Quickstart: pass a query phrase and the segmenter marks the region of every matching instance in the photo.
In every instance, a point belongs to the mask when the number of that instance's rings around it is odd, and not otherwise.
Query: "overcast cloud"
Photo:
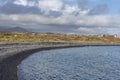
[[[9,25],[14,27],[15,26],[19,26],[24,27],[30,29],[30,28],[35,30],[33,31],[48,32],[54,32],[71,33],[90,34],[119,34],[120,24],[120,15],[116,13],[112,14],[110,10],[112,7],[107,4],[107,2],[105,3],[99,2],[101,3],[96,3],[97,1],[101,1],[99,0],[0,0],[0,25],[8,26]],[[92,1],[95,4],[91,4]],[[113,1],[115,0],[110,0]],[[104,0],[100,0],[102,1]],[[105,0],[107,1],[109,0]],[[91,5],[93,6],[90,6]]]

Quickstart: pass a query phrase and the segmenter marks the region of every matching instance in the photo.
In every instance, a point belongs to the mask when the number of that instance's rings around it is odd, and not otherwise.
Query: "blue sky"
[[[119,14],[118,11],[119,13],[120,4],[120,0],[94,0],[92,1],[91,1],[89,5],[91,6],[89,7],[92,7],[99,4],[107,4],[109,8],[109,14]]]
[[[120,0],[86,0],[88,1],[88,5],[86,5],[90,8],[93,8],[94,6],[102,4],[106,4],[109,8],[109,14],[119,14],[119,9],[120,11],[119,7],[120,9]],[[66,2],[71,5],[75,5],[78,4],[79,1],[82,1],[80,0],[74,0],[71,2],[68,0],[69,1],[63,0]]]
[[[53,32],[66,33],[82,34],[116,34],[120,35],[120,4],[119,6],[120,0],[0,0],[0,26],[12,27],[19,26],[28,29],[32,31],[41,32]]]

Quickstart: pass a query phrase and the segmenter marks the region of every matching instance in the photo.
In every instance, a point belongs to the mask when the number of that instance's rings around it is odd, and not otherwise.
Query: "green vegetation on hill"
[[[98,42],[113,43],[120,43],[120,38],[116,38],[116,37],[110,35],[104,36],[88,36],[74,35],[59,34],[45,34],[31,33],[16,33],[0,32],[0,42]]]

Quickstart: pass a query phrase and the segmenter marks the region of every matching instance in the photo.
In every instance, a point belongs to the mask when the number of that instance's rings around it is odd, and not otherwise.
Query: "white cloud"
[[[39,3],[39,8],[44,11],[50,11],[48,10],[57,11],[61,10],[61,9],[63,5],[62,1],[60,0],[40,0]]]
[[[33,7],[31,6],[39,8],[41,12],[44,12],[44,15],[49,15],[49,12],[52,11],[61,11],[61,10],[63,6],[63,2],[60,0],[37,0],[39,1],[31,0],[15,0],[14,3],[14,4],[24,6],[26,6]]]
[[[15,21],[19,22],[17,23],[22,22],[27,24],[29,23],[44,24],[48,24],[46,25],[50,24],[63,25],[74,25],[78,26],[93,27],[104,27],[102,28],[107,27],[120,27],[120,22],[119,24],[120,18],[120,16],[112,16],[108,15],[110,16],[106,15],[108,16],[103,15],[99,16],[81,16],[67,15],[63,15],[59,17],[55,18],[50,17],[52,18],[50,18],[40,15],[23,14],[22,14],[18,15],[0,15],[1,19],[0,17],[0,20],[7,20],[12,22],[12,20]]]
[[[15,0],[13,3],[17,5],[27,6],[31,6],[29,7],[34,6],[38,6],[36,5],[37,3],[35,1],[31,0]]]
[[[62,10],[63,14],[69,14],[74,15],[75,13],[79,15],[87,15],[90,10],[88,9],[83,10],[77,5],[72,5],[72,6],[67,4],[65,6],[64,4],[64,9]]]
[[[27,6],[28,3],[27,0],[15,0],[14,3],[15,4],[20,5]]]
[[[65,13],[66,15],[66,13],[70,14],[74,12],[79,11],[79,10],[78,6],[75,6],[65,5],[65,10],[64,8],[63,13]]]
[[[81,16],[82,15],[87,15],[88,14],[90,10],[88,9],[86,10],[82,10],[79,12]]]
[[[34,6],[37,7],[37,10],[40,9],[41,13],[37,14],[28,14],[30,13],[24,14],[17,14],[13,15],[13,14],[10,15],[0,14],[0,24],[7,22],[7,24],[14,24],[18,25],[22,24],[27,25],[40,25],[42,24],[47,25],[51,24],[56,25],[67,25],[79,26],[80,28],[79,27],[76,31],[80,32],[81,31],[93,33],[96,31],[100,31],[104,32],[106,31],[102,29],[104,29],[109,30],[106,32],[111,33],[113,33],[112,29],[117,32],[117,28],[119,28],[120,26],[120,15],[109,15],[105,14],[101,15],[88,15],[88,14],[91,10],[92,9],[84,8],[84,9],[77,4],[72,4],[64,3],[63,0],[31,0],[15,0],[13,3],[17,5],[20,5],[26,7],[30,7]],[[50,13],[50,11],[55,11],[57,15],[57,12],[60,12],[61,14],[62,15],[55,17],[49,17]],[[71,3],[72,2],[74,2],[74,0],[70,0]],[[70,2],[68,0],[67,0],[65,1],[68,2]],[[53,13],[51,12],[52,15],[54,15]],[[84,26],[82,27],[80,26]],[[47,15],[49,16],[46,16]],[[97,28],[94,28],[95,27]],[[116,28],[113,28],[114,27]],[[108,29],[109,28],[111,29]]]

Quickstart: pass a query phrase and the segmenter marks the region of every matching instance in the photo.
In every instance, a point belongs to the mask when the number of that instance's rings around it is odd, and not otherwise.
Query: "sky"
[[[120,0],[0,0],[0,26],[13,27],[19,26],[31,30],[29,31],[42,32],[49,32],[58,33],[77,34],[81,34],[85,35],[85,34],[89,35],[94,34],[92,35],[105,34],[112,34],[110,35],[116,34],[120,35],[120,4],[119,6]]]

